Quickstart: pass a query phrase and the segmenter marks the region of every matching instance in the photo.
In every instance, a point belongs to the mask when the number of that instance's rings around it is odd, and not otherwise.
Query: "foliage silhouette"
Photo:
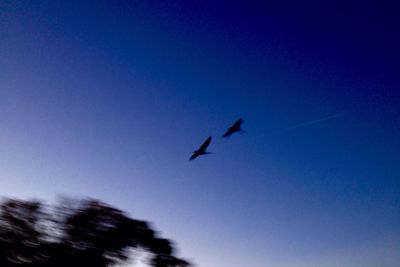
[[[2,201],[0,208],[0,267],[13,267],[88,266],[101,267],[112,266],[118,263],[122,263],[129,259],[132,250],[145,251],[150,255],[149,264],[155,267],[185,267],[190,265],[188,262],[175,256],[172,242],[167,239],[160,238],[157,232],[151,228],[147,222],[130,218],[121,211],[96,200],[84,200],[68,202],[64,200],[61,205],[50,207],[36,201],[24,201],[12,199]]]

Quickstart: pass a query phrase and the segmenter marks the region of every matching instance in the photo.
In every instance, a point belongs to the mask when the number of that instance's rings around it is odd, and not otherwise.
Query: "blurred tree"
[[[190,264],[174,255],[174,248],[170,240],[161,238],[151,228],[147,222],[130,218],[121,211],[95,200],[86,200],[69,202],[65,201],[58,206],[49,208],[38,202],[9,199],[0,204],[0,267],[14,267],[87,266],[101,267],[111,266],[126,261],[131,256],[132,248],[140,251],[144,250],[150,255],[149,264],[156,267],[184,267]]]

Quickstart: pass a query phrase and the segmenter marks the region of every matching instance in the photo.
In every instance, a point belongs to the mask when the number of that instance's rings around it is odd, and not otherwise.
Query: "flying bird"
[[[207,148],[211,142],[212,138],[210,135],[206,140],[198,149],[194,151],[192,156],[191,156],[189,160],[193,160],[199,156],[201,155],[210,154],[211,152],[206,151]]]
[[[222,137],[225,138],[225,137],[229,137],[234,133],[238,132],[242,133],[246,132],[241,128],[241,124],[245,121],[241,118],[240,118],[230,127],[228,129],[224,134]]]

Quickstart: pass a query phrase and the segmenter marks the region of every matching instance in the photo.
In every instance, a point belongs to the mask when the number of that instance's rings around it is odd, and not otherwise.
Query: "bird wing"
[[[212,137],[210,137],[212,136],[208,137],[206,141],[200,146],[199,151],[205,151],[209,145],[211,141]]]
[[[199,154],[197,153],[193,153],[193,154],[190,158],[189,160],[193,160],[199,156]]]
[[[240,118],[240,119],[236,121],[232,127],[233,128],[240,128],[241,124],[244,122],[243,119]]]
[[[224,134],[222,137],[227,137],[231,135],[233,133],[231,128],[229,128]]]

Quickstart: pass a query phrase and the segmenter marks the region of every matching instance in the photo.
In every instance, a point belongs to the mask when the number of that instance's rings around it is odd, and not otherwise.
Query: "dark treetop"
[[[26,267],[71,266],[91,266],[96,267],[109,266],[129,260],[132,249],[141,249],[149,254],[149,265],[159,267],[188,267],[189,263],[175,256],[173,246],[170,240],[162,238],[144,221],[129,218],[121,211],[95,200],[74,201],[73,205],[65,204],[49,209],[39,202],[12,200],[3,201],[0,207],[0,267],[22,266]]]

